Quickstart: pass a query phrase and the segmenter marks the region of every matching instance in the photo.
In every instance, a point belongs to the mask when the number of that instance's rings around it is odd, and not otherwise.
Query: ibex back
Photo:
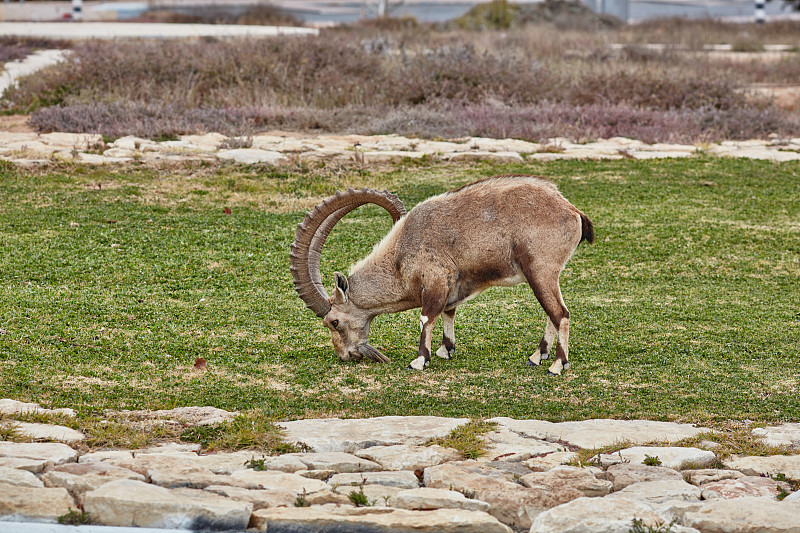
[[[560,294],[559,275],[581,241],[594,242],[594,228],[588,217],[568,202],[551,182],[534,176],[498,176],[473,183],[422,202],[407,214],[402,202],[394,194],[366,189],[340,192],[322,202],[299,224],[291,253],[291,268],[299,295],[331,331],[333,346],[342,361],[366,357],[383,363],[390,360],[367,342],[370,326],[375,316],[421,307],[421,337],[417,356],[408,366],[420,371],[430,364],[432,328],[437,318],[442,315],[444,334],[437,356],[449,360],[455,351],[454,320],[457,307],[492,286],[511,286],[527,282],[547,315],[545,332],[537,349],[527,360],[528,364],[537,366],[547,359],[557,341],[556,357],[547,372],[556,376],[569,367],[569,313]],[[387,209],[395,221],[393,228],[368,256],[353,266],[349,277],[337,272],[333,294],[329,298],[321,283],[320,256],[326,237],[336,223],[351,210],[367,203],[374,203]]]

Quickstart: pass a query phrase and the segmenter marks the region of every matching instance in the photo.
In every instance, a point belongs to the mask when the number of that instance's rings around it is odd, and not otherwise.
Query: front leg
[[[443,286],[434,286],[432,289],[422,288],[422,313],[420,322],[421,330],[421,334],[418,355],[408,366],[409,369],[422,370],[430,365],[432,330],[437,318],[442,312],[446,303],[447,289]]]
[[[446,311],[442,314],[443,328],[443,333],[442,344],[436,353],[437,356],[444,359],[451,359],[455,349],[454,321],[456,310],[454,307],[453,309]]]

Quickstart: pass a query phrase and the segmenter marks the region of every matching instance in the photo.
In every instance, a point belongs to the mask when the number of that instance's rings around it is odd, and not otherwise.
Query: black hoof
[[[548,370],[547,372],[547,376],[552,377],[556,377],[561,375],[552,372]]]
[[[541,365],[540,364],[536,364],[534,363],[529,359],[526,360],[526,365],[529,366],[537,367]]]

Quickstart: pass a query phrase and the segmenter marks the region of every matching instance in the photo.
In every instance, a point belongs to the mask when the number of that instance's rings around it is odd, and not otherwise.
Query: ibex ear
[[[348,298],[349,283],[347,278],[343,273],[335,272],[336,285],[333,299],[333,303],[339,304],[343,304],[347,302]]]

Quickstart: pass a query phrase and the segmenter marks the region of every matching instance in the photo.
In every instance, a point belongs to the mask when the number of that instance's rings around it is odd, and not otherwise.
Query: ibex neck
[[[382,314],[398,312],[413,308],[419,305],[413,295],[408,295],[392,265],[384,260],[377,262],[370,262],[362,265],[349,277],[350,289],[349,294],[352,302],[360,308],[369,311],[375,316]]]

